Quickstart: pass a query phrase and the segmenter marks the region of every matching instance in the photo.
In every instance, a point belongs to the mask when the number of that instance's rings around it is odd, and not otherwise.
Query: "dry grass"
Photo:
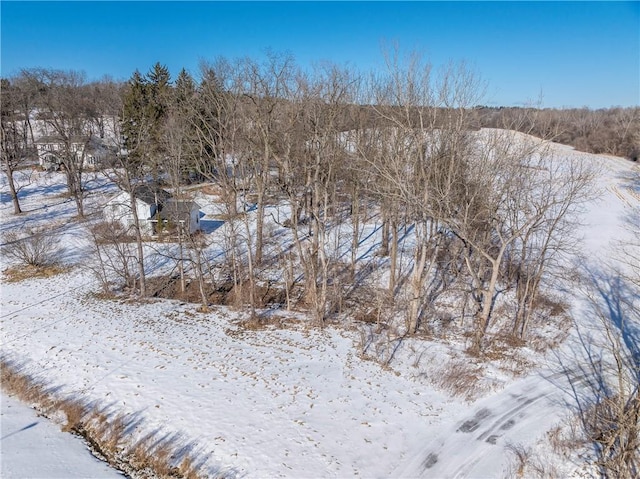
[[[469,359],[455,359],[434,370],[433,381],[436,386],[456,396],[461,397],[468,401],[472,401],[482,393],[481,380],[483,376],[483,370],[482,366],[472,363]]]
[[[175,450],[168,441],[154,443],[154,436],[150,435],[145,437],[128,449],[131,464],[135,467],[137,471],[153,471],[155,477],[170,478],[199,479],[203,477],[199,470],[199,465],[191,455],[184,455],[179,462],[176,461]]]
[[[131,465],[140,471],[145,468],[148,461],[149,452],[152,448],[152,436],[149,435],[144,437],[134,444],[128,448],[128,454]]]
[[[90,411],[88,407],[80,401],[71,399],[63,399],[55,403],[56,409],[60,410],[65,414],[66,420],[66,424],[61,428],[65,432],[76,432],[81,429],[89,414],[96,414],[92,411]]]
[[[34,406],[48,417],[63,413],[66,421],[61,430],[82,436],[96,455],[129,476],[170,479],[200,479],[208,476],[198,470],[204,461],[200,461],[179,444],[179,437],[160,436],[160,432],[152,433],[136,443],[132,444],[129,432],[140,420],[133,416],[107,412],[101,409],[95,404],[89,404],[79,399],[68,397],[62,399],[54,396],[44,382],[21,373],[22,366],[0,357],[0,377],[3,390]],[[215,477],[225,477],[221,472]]]
[[[567,458],[578,451],[582,450],[587,446],[587,442],[581,437],[580,428],[577,417],[573,417],[567,419],[561,424],[553,428],[547,432],[547,439],[550,446],[554,453],[560,456]]]
[[[526,342],[519,339],[511,335],[505,335],[499,334],[492,337],[492,341],[486,350],[480,356],[483,361],[488,361],[494,363],[499,369],[515,378],[527,374],[535,365],[530,356],[531,352],[521,348],[526,347]]]
[[[531,448],[527,448],[520,444],[507,444],[505,448],[511,455],[511,462],[506,472],[505,477],[521,479],[559,479],[562,477],[550,463],[547,458],[542,459],[532,452]]]
[[[119,295],[111,291],[96,291],[94,292],[89,292],[87,295],[88,298],[103,301],[112,301],[122,299]]]
[[[527,345],[537,352],[542,353],[556,348],[563,343],[570,331],[572,323],[568,312],[570,308],[568,304],[558,297],[546,294],[539,294],[534,305],[535,312],[528,330],[526,339]]]
[[[513,466],[513,476],[519,478],[523,478],[525,474],[525,471],[530,460],[531,450],[521,445],[508,444],[506,448],[513,456],[515,460],[515,464]]]
[[[12,366],[4,361],[0,361],[0,382],[4,391],[16,396],[26,403],[42,404],[48,407],[49,405],[45,391],[45,384],[23,375],[15,374]]]
[[[182,461],[178,467],[178,471],[181,476],[187,479],[196,479],[199,477],[197,471],[198,467],[190,456],[186,456]]]
[[[264,310],[260,311],[256,311],[252,314],[248,314],[244,317],[238,320],[232,322],[238,328],[229,328],[225,331],[228,336],[233,337],[242,337],[250,332],[259,331],[270,329],[286,329],[300,331],[308,323],[300,322],[294,317],[289,316],[285,314],[280,314],[277,311]]]
[[[70,268],[56,265],[37,267],[29,265],[27,266],[16,266],[8,268],[3,271],[4,278],[6,282],[11,283],[19,282],[27,279],[40,278],[47,278],[68,272]]]

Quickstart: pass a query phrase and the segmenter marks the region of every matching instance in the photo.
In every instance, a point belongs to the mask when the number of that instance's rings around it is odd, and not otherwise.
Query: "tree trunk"
[[[424,271],[426,260],[426,253],[427,245],[422,243],[418,245],[417,244],[414,256],[414,265],[410,284],[411,286],[410,291],[411,297],[409,306],[408,327],[408,332],[411,336],[416,333],[419,325],[418,323],[420,312],[420,307],[422,300],[422,292],[424,280]]]
[[[181,224],[178,224],[178,232],[179,256],[178,263],[180,278],[180,285],[181,293],[184,294],[186,290],[186,286],[184,266],[184,254],[182,229],[183,229]]]
[[[138,268],[139,284],[140,294],[143,298],[147,295],[146,286],[146,281],[144,263],[144,252],[142,235],[140,227],[140,223],[136,206],[137,204],[133,188],[129,188],[129,194],[134,224],[134,230],[136,239],[137,253],[136,261]]]
[[[83,219],[84,215],[83,202],[83,198],[81,184],[78,184],[78,177],[73,173],[75,172],[68,170],[74,166],[70,165],[65,165],[67,178],[67,181],[69,192],[75,203],[78,217]]]
[[[483,341],[487,331],[493,309],[500,269],[501,261],[505,251],[504,247],[500,251],[496,259],[489,261],[491,265],[491,276],[488,285],[482,289],[480,295],[482,299],[482,305],[476,326],[476,332],[474,340],[474,350],[479,353],[483,347]]]
[[[382,213],[381,240],[380,251],[380,255],[384,257],[389,255],[389,224],[388,215],[385,208],[383,206]]]
[[[394,299],[395,297],[396,276],[398,253],[398,225],[396,220],[392,219],[390,222],[391,238],[390,268],[389,275],[388,291],[391,298]]]
[[[357,255],[358,248],[360,240],[360,205],[358,189],[354,188],[352,192],[351,217],[353,230],[351,249],[351,280],[355,278]]]
[[[259,266],[262,262],[263,254],[263,242],[264,220],[264,193],[261,187],[258,192],[257,206],[256,217],[256,234],[255,257],[255,264]]]
[[[17,215],[22,213],[16,188],[13,176],[13,170],[7,167],[6,171],[10,192],[14,209],[14,214]]]
[[[208,300],[206,295],[203,265],[202,256],[202,251],[197,245],[195,250],[196,258],[196,271],[201,299],[202,306],[205,311],[208,307]]]

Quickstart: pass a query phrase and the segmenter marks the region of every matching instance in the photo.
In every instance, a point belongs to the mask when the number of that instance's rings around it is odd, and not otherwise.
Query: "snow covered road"
[[[86,446],[80,438],[61,431],[59,426],[40,416],[33,410],[16,399],[1,392],[0,397],[1,412],[0,417],[0,476],[4,479],[103,479],[123,477],[122,475],[90,454]]]

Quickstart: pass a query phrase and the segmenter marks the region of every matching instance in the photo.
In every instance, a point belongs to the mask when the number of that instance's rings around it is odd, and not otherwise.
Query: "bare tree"
[[[522,141],[515,133],[497,131],[480,140],[466,169],[467,182],[459,203],[449,212],[445,220],[453,232],[464,244],[464,260],[472,280],[472,296],[477,306],[475,317],[475,333],[472,350],[481,351],[499,291],[498,287],[502,269],[510,249],[515,243],[536,221],[536,213],[529,203],[530,195],[535,193],[535,186],[531,182],[532,177],[527,163],[535,151],[536,146]]]
[[[134,289],[136,285],[136,267],[137,259],[132,237],[119,222],[110,223],[106,222],[93,225],[87,229],[91,242],[92,259],[84,266],[92,272],[101,285],[105,293],[110,293],[114,284],[119,287]]]
[[[144,254],[144,242],[138,210],[136,193],[138,189],[143,187],[142,179],[147,163],[147,147],[152,126],[147,114],[146,84],[144,79],[136,70],[123,91],[123,98],[114,98],[119,104],[117,108],[121,111],[121,117],[113,136],[119,144],[119,152],[109,168],[105,170],[108,176],[118,185],[120,189],[128,194],[128,204],[133,220],[131,227],[136,244],[135,262],[137,266],[137,272],[140,295],[144,297],[147,293]]]
[[[193,83],[189,84],[187,72],[181,71],[180,90],[175,92],[174,103],[169,110],[167,120],[163,127],[161,136],[163,144],[163,148],[167,154],[167,158],[165,162],[165,168],[169,174],[170,181],[174,198],[182,202],[186,200],[186,195],[182,187],[182,183],[187,167],[187,162],[190,139],[186,117],[189,113],[189,106],[193,99],[194,87]],[[171,233],[177,234],[179,256],[178,254],[177,262],[180,278],[180,284],[181,292],[184,293],[186,288],[185,267],[185,242],[190,232],[188,226],[179,220]],[[163,218],[158,218],[158,225],[162,224]]]
[[[40,117],[56,135],[56,141],[61,144],[60,157],[64,170],[69,194],[74,200],[79,217],[84,217],[85,174],[87,147],[90,141],[92,133],[89,118],[93,100],[82,87],[85,85],[84,75],[80,72],[41,69],[23,70],[23,75],[40,86],[40,101],[45,109],[40,113]]]
[[[509,221],[515,225],[524,224],[524,228],[509,253],[510,271],[515,282],[517,308],[513,326],[513,332],[519,339],[525,339],[530,320],[535,311],[534,306],[544,277],[559,271],[560,258],[571,251],[575,241],[574,234],[578,207],[590,196],[594,172],[579,162],[568,159],[561,161],[543,147],[538,155],[534,156],[524,167],[528,169],[530,177],[529,191],[526,203],[521,205],[519,210],[513,210]]]
[[[577,359],[585,380],[583,389],[578,385],[573,386],[573,396],[585,446],[593,452],[593,464],[598,467],[601,477],[632,479],[640,475],[640,263],[638,256],[640,245],[638,230],[640,222],[640,209],[634,207],[629,213],[622,235],[627,237],[618,241],[614,266],[602,264],[586,267],[582,278],[583,288],[587,301],[585,309],[589,322],[576,321],[577,330],[580,334],[581,347],[575,351],[581,355]],[[634,184],[640,180],[637,169],[630,174],[628,180]]]
[[[637,300],[639,291],[636,285],[629,284],[617,273],[606,275],[592,271],[589,275],[589,296],[593,318],[599,326],[599,335],[583,336],[582,343],[585,357],[580,361],[586,378],[586,391],[573,389],[583,436],[587,446],[591,446],[595,456],[593,461],[604,478],[636,478],[640,472],[640,336],[638,326],[640,322]],[[627,265],[637,271],[637,264]]]
[[[391,245],[389,290],[391,295],[395,294],[399,220],[412,227],[415,240],[408,292],[408,309],[406,331],[411,335],[417,331],[423,311],[429,303],[425,289],[426,280],[434,274],[438,255],[445,241],[448,224],[448,211],[458,211],[458,204],[461,199],[461,188],[464,184],[470,125],[468,109],[478,95],[476,83],[472,75],[463,68],[446,70],[441,76],[433,76],[431,67],[415,55],[405,60],[396,53],[387,57],[388,75],[376,83],[375,110],[383,129],[374,147],[381,154],[373,155],[369,161],[378,180],[374,184],[383,206],[383,213],[389,223],[392,238]]]
[[[190,76],[183,70],[178,77],[174,94],[173,103],[169,110],[166,123],[163,128],[163,148],[168,155],[165,167],[168,171],[171,179],[172,191],[174,201],[165,206],[164,212],[169,215],[174,215],[175,219],[172,234],[177,239],[178,249],[177,265],[179,270],[181,290],[184,294],[186,287],[186,276],[192,269],[195,274],[203,310],[208,309],[208,301],[206,287],[206,282],[208,266],[205,254],[205,250],[208,244],[204,236],[196,232],[192,233],[192,224],[186,218],[192,199],[183,186],[183,181],[192,161],[194,135],[197,131],[193,128],[192,115],[196,93],[195,88]]]
[[[87,84],[83,87],[86,95],[92,98],[92,101],[87,112],[88,120],[91,123],[92,133],[97,135],[101,139],[110,140],[115,132],[115,124],[120,113],[121,99],[123,84],[114,80],[110,76],[105,76],[99,80]]]
[[[27,130],[29,123],[28,116],[24,116],[20,111],[20,95],[23,93],[8,80],[2,79],[2,101],[0,107],[0,163],[2,170],[6,175],[14,209],[14,214],[22,213],[18,195],[19,191],[24,184],[17,180],[15,173],[25,164],[29,153]]]
[[[251,182],[255,193],[256,203],[255,264],[260,265],[263,259],[264,223],[266,200],[271,181],[270,171],[273,160],[273,144],[281,104],[288,94],[294,70],[294,62],[291,56],[269,53],[265,62],[261,64],[248,60],[244,61],[243,70],[245,88],[243,94],[246,99],[243,119],[244,127],[244,152],[243,159],[246,163],[245,175],[251,175]]]
[[[283,164],[281,179],[285,178],[283,185],[287,192],[292,210],[291,220],[295,246],[303,268],[305,280],[305,294],[308,302],[313,308],[314,318],[320,323],[324,322],[328,311],[329,282],[331,278],[338,284],[338,278],[330,272],[337,256],[337,246],[329,241],[329,233],[332,226],[336,227],[340,223],[337,198],[341,183],[349,170],[347,166],[351,158],[346,134],[341,129],[341,122],[345,111],[358,95],[358,78],[352,71],[325,64],[311,76],[298,75],[296,90],[297,113],[289,116],[297,119],[293,129],[289,128],[287,135],[295,139],[284,148],[282,158],[289,158]],[[303,239],[297,230],[298,221],[303,214],[307,223],[308,233]],[[333,303],[340,303],[342,292],[340,287],[333,289]]]

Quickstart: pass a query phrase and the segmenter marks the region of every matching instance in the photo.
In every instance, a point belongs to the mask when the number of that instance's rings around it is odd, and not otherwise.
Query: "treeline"
[[[133,201],[139,187],[168,182],[177,198],[188,198],[184,183],[197,180],[215,185],[226,213],[223,254],[211,258],[207,235],[178,234],[179,248],[172,254],[183,288],[186,275],[196,280],[204,308],[212,291],[228,282],[252,311],[260,305],[259,293],[266,284],[278,283],[288,307],[304,304],[319,325],[349,305],[366,316],[402,318],[401,333],[411,335],[430,331],[442,324],[443,311],[470,333],[472,351],[482,351],[492,342],[490,332],[496,321],[507,321],[510,335],[524,341],[542,304],[540,295],[561,254],[572,244],[570,218],[587,192],[591,177],[581,164],[547,154],[544,143],[510,131],[543,132],[545,138],[558,139],[537,110],[509,109],[488,123],[488,113],[476,107],[481,100],[478,80],[465,68],[453,66],[437,75],[426,62],[389,56],[387,71],[367,77],[349,69],[327,64],[305,72],[288,56],[270,55],[263,59],[220,60],[202,64],[197,79],[184,70],[173,80],[167,68],[157,63],[145,74],[136,71],[124,86],[109,82],[85,83],[78,73],[31,69],[3,83],[2,160],[9,179],[33,140],[31,119],[37,118],[63,140],[62,157],[70,195],[75,199],[79,217],[83,215],[86,173],[73,141],[109,131],[116,148],[104,170]],[[148,295],[145,239],[134,207],[132,226],[124,231],[116,225],[92,230],[99,265],[94,269],[108,288],[113,274],[139,295]],[[367,240],[375,245],[375,256],[360,250]],[[479,126],[502,128],[479,133]]]
[[[479,124],[485,127],[499,128],[516,116],[524,119],[518,130],[543,138],[550,138],[559,143],[570,145],[581,151],[625,157],[637,162],[640,152],[640,106],[625,108],[618,107],[593,110],[587,108],[573,109],[498,108],[478,107]]]
[[[54,135],[61,146],[58,154],[64,166],[69,194],[75,201],[79,216],[84,216],[83,199],[85,195],[85,148],[78,149],[78,145],[87,145],[94,135],[104,138],[109,136],[113,145],[119,141],[114,136],[113,128],[107,131],[107,124],[113,125],[120,111],[123,86],[107,78],[98,82],[86,83],[84,73],[37,68],[22,71],[15,77],[1,80],[0,141],[1,168],[7,174],[15,214],[21,211],[18,196],[20,185],[14,181],[14,172],[25,165],[32,165],[37,159],[36,142],[40,136]]]

